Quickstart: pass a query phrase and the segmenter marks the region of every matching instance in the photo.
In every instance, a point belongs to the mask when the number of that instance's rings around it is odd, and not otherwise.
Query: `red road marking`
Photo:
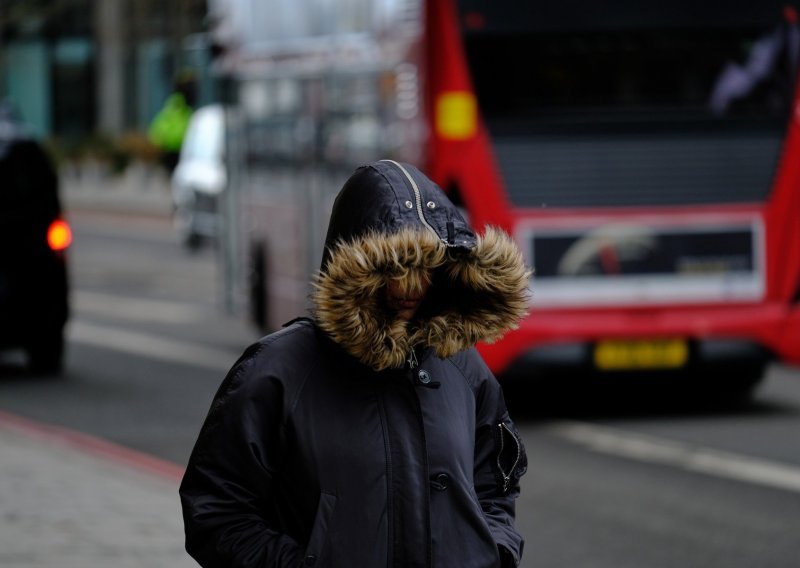
[[[60,426],[45,423],[0,411],[0,426],[15,430],[27,436],[48,442],[58,442],[87,453],[115,462],[119,464],[175,481],[180,481],[184,473],[184,468],[176,464],[139,451],[128,448],[100,438]]]

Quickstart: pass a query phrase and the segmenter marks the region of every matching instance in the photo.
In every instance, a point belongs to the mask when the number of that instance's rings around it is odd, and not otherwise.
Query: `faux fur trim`
[[[316,320],[321,328],[358,360],[377,371],[403,366],[414,347],[431,346],[439,357],[448,357],[481,341],[492,342],[516,327],[529,309],[529,271],[525,268],[521,254],[509,236],[501,230],[488,228],[472,250],[467,251],[450,249],[432,232],[407,229],[395,234],[370,234],[352,241],[335,245],[324,271],[316,277],[313,299]],[[434,283],[411,323],[395,317],[385,308],[385,287],[390,279],[397,280],[405,290],[419,289],[424,278]]]

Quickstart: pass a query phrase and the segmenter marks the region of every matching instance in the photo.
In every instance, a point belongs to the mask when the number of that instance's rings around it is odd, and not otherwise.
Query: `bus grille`
[[[741,135],[695,134],[691,136],[601,135],[569,137],[554,135],[496,137],[493,145],[510,200],[519,207],[589,207],[689,205],[763,201],[767,198],[777,165],[782,141],[780,133],[752,132]]]

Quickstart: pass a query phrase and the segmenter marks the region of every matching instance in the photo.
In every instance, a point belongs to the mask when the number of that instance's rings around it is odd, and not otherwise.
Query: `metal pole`
[[[125,126],[124,100],[125,92],[124,83],[125,33],[123,25],[124,19],[124,0],[96,0],[94,4],[96,38],[98,46],[97,57],[98,79],[96,83],[98,107],[98,114],[97,118],[99,130],[111,134],[121,134]]]

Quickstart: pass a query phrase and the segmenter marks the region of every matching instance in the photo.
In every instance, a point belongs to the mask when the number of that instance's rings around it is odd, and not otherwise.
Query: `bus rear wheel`
[[[268,322],[267,277],[266,246],[262,243],[253,244],[251,254],[250,271],[248,280],[249,286],[250,313],[252,322],[262,331],[266,331]]]

